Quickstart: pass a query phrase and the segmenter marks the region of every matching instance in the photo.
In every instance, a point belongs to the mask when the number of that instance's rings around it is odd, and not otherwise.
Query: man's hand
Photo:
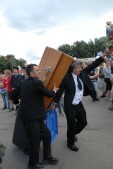
[[[49,109],[53,110],[58,107],[58,104],[54,102],[52,102],[50,108]]]
[[[54,90],[56,94],[57,93],[59,89],[59,88],[56,87],[56,84],[54,84],[53,92]]]

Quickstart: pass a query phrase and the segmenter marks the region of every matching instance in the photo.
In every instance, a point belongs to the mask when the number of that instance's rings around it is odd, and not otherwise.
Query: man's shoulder
[[[70,82],[71,79],[73,79],[73,77],[71,73],[68,74],[67,73],[62,81],[62,83],[66,83]]]
[[[42,81],[41,80],[37,78],[32,78],[30,77],[24,80],[27,82],[36,83],[42,83]]]
[[[18,79],[24,79],[26,78],[22,75],[19,75]]]
[[[34,81],[34,83],[39,84],[43,84],[43,83],[39,78],[35,78]]]

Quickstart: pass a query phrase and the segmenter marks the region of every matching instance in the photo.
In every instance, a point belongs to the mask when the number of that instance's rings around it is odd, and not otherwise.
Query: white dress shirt
[[[75,86],[76,90],[74,98],[72,102],[73,106],[74,105],[80,104],[78,103],[82,101],[84,88],[82,80],[79,78],[80,81],[82,85],[82,90],[79,89],[78,86],[77,76],[76,75],[72,73],[73,78],[75,83]]]

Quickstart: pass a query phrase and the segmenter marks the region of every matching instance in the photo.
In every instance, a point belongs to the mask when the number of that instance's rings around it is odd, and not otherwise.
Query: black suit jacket
[[[76,91],[75,85],[73,77],[71,73],[68,73],[63,80],[60,86],[60,88],[54,100],[57,104],[58,103],[64,91],[64,103],[65,113],[67,114],[71,114],[71,108],[72,102],[74,98]],[[87,67],[86,68],[82,70],[81,74],[79,76],[82,81],[83,81],[84,87],[84,94],[83,94],[84,96],[91,95],[92,98],[96,98],[96,93],[94,87],[94,86],[91,81],[89,77],[89,73],[102,63],[104,60],[104,59],[100,57]]]
[[[20,75],[17,80],[17,86],[19,86],[21,82],[22,81],[26,78],[25,77],[24,75]]]
[[[55,92],[51,90],[48,90],[43,84],[41,80],[37,79],[35,79],[30,77],[27,79],[23,80],[19,86],[18,86],[15,94],[20,97],[20,102],[19,115],[21,119],[21,120],[26,121],[31,121],[35,119],[44,119],[46,118],[46,114],[44,104],[43,96],[52,97],[56,96],[55,95]],[[13,100],[15,99],[15,95],[13,98],[14,98]]]
[[[11,75],[11,82],[10,80],[11,86],[12,88],[16,89],[17,85],[18,78],[21,76],[20,74],[14,75],[15,74]]]

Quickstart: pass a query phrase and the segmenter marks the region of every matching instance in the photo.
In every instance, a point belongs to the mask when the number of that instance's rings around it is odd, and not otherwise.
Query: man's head
[[[21,71],[24,76],[26,76],[26,66],[23,66]]]
[[[79,75],[81,72],[83,68],[83,62],[79,60],[74,60],[70,66],[69,71],[71,73],[76,74],[74,75]]]
[[[106,59],[105,63],[107,67],[111,66],[111,60],[110,59]]]
[[[11,71],[7,69],[3,72],[7,75],[5,76],[7,76],[11,75]]]
[[[26,72],[28,76],[35,78],[39,78],[39,74],[40,72],[38,66],[35,64],[29,64],[26,69]]]
[[[17,74],[18,73],[18,69],[20,69],[16,66],[13,66],[13,70],[14,74]]]

